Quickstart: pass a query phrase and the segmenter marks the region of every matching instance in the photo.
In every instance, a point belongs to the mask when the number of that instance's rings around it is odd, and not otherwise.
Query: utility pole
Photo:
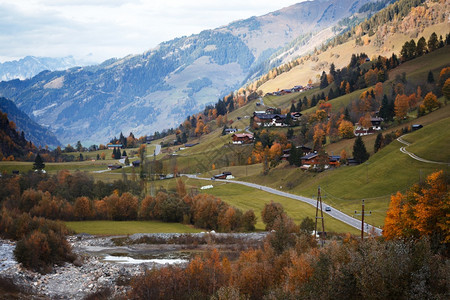
[[[363,241],[364,237],[364,198],[362,201],[362,217],[361,221],[362,219],[361,224],[361,241]]]
[[[364,224],[365,208],[365,201],[366,200],[362,199],[362,208],[361,213],[357,213],[359,212],[355,210],[355,215],[361,215],[361,240],[365,239],[364,238],[364,228],[365,222]],[[369,217],[371,214],[371,210],[368,215]]]
[[[322,206],[322,202],[320,186],[318,188],[318,192],[316,206],[315,226],[315,234],[317,234],[317,227],[318,219],[321,219],[322,229],[320,237],[321,239],[321,243],[322,247],[324,244],[325,232],[324,223],[324,219]],[[320,218],[319,215],[319,204],[320,206]]]

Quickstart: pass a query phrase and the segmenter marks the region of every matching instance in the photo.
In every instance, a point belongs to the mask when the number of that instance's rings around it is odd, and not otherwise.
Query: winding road
[[[412,144],[402,139],[406,136],[406,134],[397,138],[397,141],[407,146],[400,147],[400,151],[403,153],[408,155],[415,160],[427,163],[438,164],[443,164],[449,166],[450,166],[450,163],[440,162],[427,160],[423,158],[419,157],[413,153],[406,150],[406,147]]]
[[[316,199],[309,198],[281,191],[268,187],[248,182],[233,180],[215,179],[215,181],[231,183],[239,184],[254,188],[277,195],[285,197],[306,203],[316,207]],[[329,215],[359,230],[361,229],[361,221],[346,214],[328,205],[323,202],[324,206],[328,206],[331,207],[331,211],[323,211],[324,213]],[[381,235],[382,231],[380,228],[371,225],[365,222],[364,227],[364,231],[367,233],[373,232],[377,235]],[[190,178],[211,181],[211,178],[201,178],[196,175],[186,174],[182,175]]]

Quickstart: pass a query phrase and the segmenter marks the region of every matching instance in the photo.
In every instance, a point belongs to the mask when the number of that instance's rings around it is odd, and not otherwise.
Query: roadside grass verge
[[[262,221],[261,216],[261,212],[265,204],[271,201],[281,203],[289,216],[298,224],[305,218],[308,217],[314,220],[315,218],[315,207],[300,201],[276,195],[249,187],[244,186],[237,184],[227,183],[225,184],[218,185],[211,189],[204,190],[204,192],[218,197],[229,204],[239,208],[244,211],[249,209],[253,210],[258,218],[256,226],[256,229],[260,230],[264,230],[265,226]],[[341,233],[348,232],[355,234],[357,234],[358,230],[325,214],[325,230],[328,231]]]
[[[202,230],[178,223],[168,223],[156,221],[75,221],[71,222],[65,222],[66,226],[78,233],[86,233],[96,235],[127,235],[137,233],[192,233],[201,232]]]

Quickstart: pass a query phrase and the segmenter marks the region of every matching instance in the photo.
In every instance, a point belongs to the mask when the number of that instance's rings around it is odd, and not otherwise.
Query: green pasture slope
[[[168,223],[156,221],[76,221],[72,222],[65,222],[66,226],[78,233],[86,233],[96,235],[125,235],[137,233],[192,233],[201,232],[202,230],[178,223]]]

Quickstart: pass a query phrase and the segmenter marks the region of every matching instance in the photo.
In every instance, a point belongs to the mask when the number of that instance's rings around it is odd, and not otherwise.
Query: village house
[[[381,123],[385,120],[382,118],[377,116],[371,118],[371,122],[372,126],[368,128],[365,128],[359,124],[356,124],[356,127],[354,131],[355,136],[362,136],[376,133],[376,132],[381,130]]]
[[[308,168],[311,166],[313,166],[319,164],[319,158],[318,153],[314,152],[305,155],[301,157],[302,166]]]
[[[286,115],[284,114],[273,114],[263,113],[265,114],[255,112],[254,115],[254,122],[259,126],[270,127],[274,126],[279,127],[287,126],[286,121]]]
[[[232,140],[233,144],[249,144],[253,142],[253,135],[251,134],[246,133],[243,133],[239,134],[233,134],[232,136]]]
[[[301,157],[302,165],[302,169],[308,169],[311,167],[315,168],[314,167],[320,164],[318,152],[311,152]],[[325,168],[332,167],[336,167],[340,166],[340,156],[332,155],[327,157],[329,158],[328,159]]]
[[[312,149],[309,147],[302,145],[300,146],[296,146],[296,149],[300,149],[302,151],[303,155],[306,155],[312,152]],[[283,155],[281,157],[282,160],[288,160],[290,156],[291,148],[288,148],[283,150]]]

